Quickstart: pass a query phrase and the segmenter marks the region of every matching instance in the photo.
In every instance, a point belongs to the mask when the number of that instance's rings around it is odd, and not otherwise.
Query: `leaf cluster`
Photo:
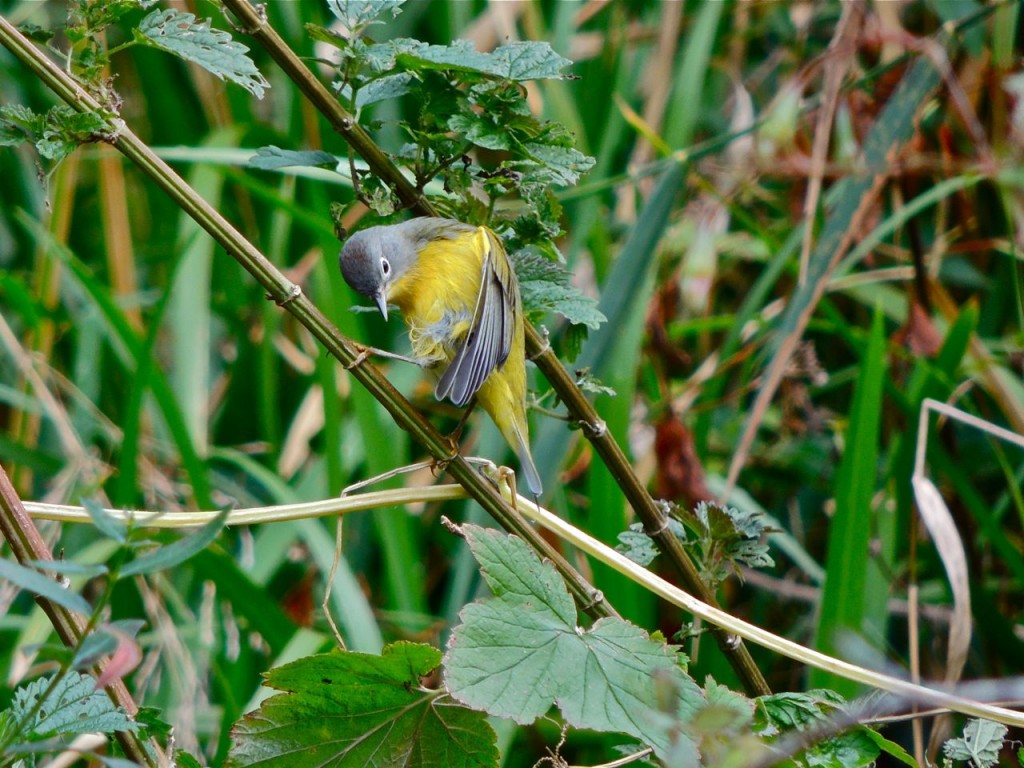
[[[52,170],[79,146],[86,143],[102,141],[111,128],[107,116],[91,112],[81,113],[64,104],[57,105],[40,115],[26,106],[4,104],[0,108],[0,146],[17,146],[23,143],[30,143],[46,163],[47,168]]]
[[[817,689],[799,693],[783,693],[760,697],[756,701],[757,709],[753,722],[753,731],[770,744],[779,744],[783,735],[792,740],[803,741],[803,748],[792,758],[776,763],[787,768],[801,768],[813,766],[832,766],[848,768],[865,768],[876,764],[883,754],[905,765],[915,766],[916,762],[897,744],[883,737],[873,729],[860,725],[837,729],[831,723],[838,717],[853,721],[846,713],[846,703],[843,697],[830,690]]]
[[[774,561],[768,551],[768,545],[764,537],[776,529],[768,525],[762,512],[749,509],[743,510],[702,500],[692,513],[675,504],[662,502],[666,514],[671,515],[668,521],[669,529],[688,550],[700,567],[703,578],[713,585],[719,585],[731,572],[739,576],[741,566],[752,568],[766,568],[774,566]],[[618,550],[638,564],[646,566],[653,562],[659,551],[653,541],[645,532],[642,524],[635,523],[619,535]]]
[[[365,34],[380,14],[397,14],[400,3],[359,3],[340,0],[328,4],[345,31],[309,25],[312,36],[335,47],[337,76],[333,87],[358,121],[372,105],[414,94],[415,112],[397,123],[408,142],[390,157],[401,168],[409,170],[419,190],[437,179],[446,195],[438,201],[456,219],[485,224],[498,201],[509,197],[523,203],[512,227],[524,244],[545,243],[550,249],[552,239],[561,233],[561,208],[551,187],[573,185],[595,161],[577,150],[573,136],[561,124],[536,118],[527,103],[524,83],[532,80],[565,78],[564,70],[572,63],[555,53],[548,43],[519,41],[503,45],[490,52],[480,52],[469,42],[461,39],[447,46],[433,45],[406,37],[377,43]],[[363,187],[364,200],[381,216],[394,212],[396,201],[371,178],[356,174]]]
[[[103,563],[82,563],[64,560],[33,562],[38,570],[0,559],[0,575],[12,583],[70,611],[89,618],[75,647],[47,645],[40,649],[40,655],[59,664],[59,672],[17,689],[12,706],[0,713],[0,768],[9,764],[3,757],[19,755],[28,767],[34,765],[35,755],[62,750],[68,738],[91,732],[137,731],[141,724],[127,718],[122,708],[115,707],[102,688],[114,678],[124,676],[142,660],[136,637],[145,623],[138,620],[101,621],[118,580],[175,568],[209,546],[223,528],[227,510],[194,533],[162,545],[143,536],[141,530],[123,524],[91,500],[84,503],[97,529],[117,546]],[[45,576],[41,571],[72,577],[102,578],[106,581],[94,605],[61,582]],[[168,728],[157,716],[147,717],[145,727],[151,732],[164,732]],[[102,659],[107,659],[105,671],[99,681],[87,673]]]
[[[199,65],[219,78],[231,80],[261,99],[269,84],[248,56],[248,48],[232,39],[228,33],[211,28],[209,19],[197,21],[195,15],[170,9],[157,9],[146,15],[132,31],[132,39],[113,49],[107,46],[108,29],[133,12],[151,7],[157,0],[75,0],[69,4],[67,22],[62,32],[70,45],[68,52],[50,47],[58,57],[68,62],[82,86],[89,90],[105,107],[105,113],[79,112],[65,104],[56,105],[41,115],[22,105],[0,105],[0,146],[32,145],[43,162],[43,172],[48,176],[80,145],[108,140],[114,130],[112,121],[120,111],[121,99],[114,89],[112,80],[103,77],[113,54],[136,44],[148,45],[168,52]],[[33,39],[49,44],[54,34],[33,24],[22,30]]]

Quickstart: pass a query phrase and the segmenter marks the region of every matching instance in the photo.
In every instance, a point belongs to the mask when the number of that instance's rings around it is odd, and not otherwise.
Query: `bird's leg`
[[[459,440],[470,415],[474,409],[477,401],[475,395],[467,405],[461,417],[454,430],[449,434],[445,438],[449,445],[452,454],[446,459],[435,461],[435,467],[437,472],[443,472],[447,466],[455,457],[459,455],[460,449]]]
[[[359,353],[354,361],[345,367],[349,369],[353,368],[361,364],[367,359],[372,356],[385,358],[410,363],[422,368],[425,365],[420,361],[412,357],[403,355],[374,347],[365,346],[357,343],[352,343],[359,352]]]
[[[518,512],[517,500],[516,477],[515,471],[506,466],[497,465],[490,461],[481,461],[481,473],[495,485],[501,495],[507,499],[514,509]]]
[[[447,437],[447,439],[455,451],[458,452],[458,442],[471,414],[475,408],[477,403],[475,394],[466,407],[459,421],[453,431]]]
[[[509,492],[509,498],[512,508],[517,512],[519,512],[517,502],[518,494],[516,484],[516,472],[507,466],[502,465],[498,467],[497,480],[497,484],[500,492],[502,489],[502,483],[506,485]]]
[[[436,477],[447,470],[448,465],[459,455],[458,447],[456,444],[453,448],[452,452],[448,457],[441,459],[434,459],[429,463],[432,474]]]

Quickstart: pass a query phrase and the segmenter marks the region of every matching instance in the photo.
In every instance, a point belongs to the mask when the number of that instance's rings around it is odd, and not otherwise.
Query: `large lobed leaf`
[[[428,646],[403,642],[386,646],[381,656],[341,651],[308,657],[270,671],[266,685],[288,693],[273,696],[234,725],[230,764],[234,766],[265,766],[269,768],[304,768],[313,764],[322,768],[352,768],[400,766],[407,768],[471,768],[496,765],[498,756],[494,735],[483,714],[464,708],[442,693],[425,689],[420,681],[440,663],[440,652]]]
[[[532,722],[556,704],[566,721],[574,727],[629,734],[653,747],[660,756],[678,755],[680,738],[687,752],[695,757],[697,749],[689,738],[662,726],[666,717],[688,720],[703,703],[703,693],[679,665],[675,648],[651,639],[641,628],[617,619],[601,619],[588,629],[578,627],[576,607],[553,567],[540,561],[521,539],[466,524],[463,531],[495,597],[469,605],[461,613],[462,624],[452,633],[444,664],[445,681],[453,697],[474,708],[524,724]]]

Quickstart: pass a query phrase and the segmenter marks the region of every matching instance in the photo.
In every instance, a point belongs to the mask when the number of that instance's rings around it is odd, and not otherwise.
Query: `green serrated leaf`
[[[952,760],[969,761],[977,768],[991,768],[999,763],[999,753],[1008,730],[1005,725],[988,720],[970,719],[964,727],[962,736],[948,740],[943,746],[943,753]]]
[[[8,709],[0,711],[0,743],[12,745],[17,743],[20,739],[21,734],[18,729],[19,725],[15,716],[11,710]]]
[[[753,568],[774,566],[774,561],[768,553],[768,544],[761,541],[763,536],[776,530],[767,525],[763,512],[752,510],[741,511],[735,508],[702,501],[696,507],[694,515],[702,529],[701,533],[705,538],[705,550],[708,555],[713,545],[720,551],[715,554],[733,568],[740,564]]]
[[[531,250],[522,250],[514,253],[512,257],[514,268],[519,282],[524,306],[528,312],[541,312],[552,311],[560,314],[573,324],[581,324],[596,330],[606,319],[597,307],[597,301],[585,296],[576,288],[569,284],[570,273],[560,265]]]
[[[336,169],[339,161],[336,156],[321,150],[307,150],[303,151],[285,150],[272,145],[257,149],[257,153],[249,159],[249,166],[256,169],[270,170],[293,166],[325,168],[332,170]]]
[[[53,31],[32,23],[25,23],[18,26],[19,32],[26,37],[38,43],[46,44],[55,36]]]
[[[81,143],[89,141],[95,141],[99,135],[103,134],[109,130],[107,118],[104,114],[97,112],[79,112],[66,105],[60,105],[47,112],[47,120],[51,130],[74,139]]]
[[[632,523],[629,528],[618,535],[620,544],[616,546],[616,550],[640,565],[646,567],[656,558],[659,552],[653,540],[646,534],[642,523]],[[670,518],[667,522],[670,531],[683,542],[687,540],[685,528],[676,520]]]
[[[26,141],[34,141],[45,129],[45,117],[34,112],[28,107],[18,104],[0,105],[0,146],[16,146]]]
[[[398,63],[408,70],[437,69],[465,72],[506,79],[518,82],[541,79],[561,79],[566,76],[561,71],[572,63],[557,54],[547,42],[518,41],[504,45],[489,53],[478,51],[472,42],[459,39],[448,46],[431,45],[405,37],[367,47],[367,62],[375,72],[391,71]]]
[[[397,17],[405,0],[327,0],[328,9],[351,31],[356,31],[370,24],[382,24],[388,20],[380,18],[388,12],[392,18]]]
[[[758,723],[755,730],[762,736],[774,736],[782,730],[802,730],[824,719],[828,713],[845,704],[845,699],[837,693],[824,689],[816,689],[801,693],[782,693],[759,697],[756,701],[758,706]]]
[[[563,79],[562,70],[571,65],[571,61],[557,54],[547,42],[531,41],[515,41],[499,47],[492,52],[492,74],[519,82],[540,79]]]
[[[640,566],[646,567],[658,556],[659,552],[652,539],[644,533],[642,523],[633,523],[628,530],[621,532],[618,536],[619,543],[616,547],[616,550]]]
[[[222,529],[230,509],[224,509],[216,517],[193,534],[161,547],[138,557],[121,568],[120,576],[136,575],[174,568],[201,551],[214,541]]]
[[[69,140],[57,134],[48,132],[41,138],[35,142],[35,147],[40,156],[55,163],[59,163],[74,151],[74,149],[78,146],[76,142]]]
[[[52,108],[42,117],[35,116],[30,120],[17,121],[28,140],[33,141],[41,157],[58,163],[73,151],[78,145],[96,140],[107,132],[109,126],[105,115],[93,112],[79,113],[69,106],[61,104]]]
[[[818,768],[867,768],[875,764],[881,751],[879,747],[869,735],[867,728],[858,727],[834,737],[822,740],[805,750],[803,757],[806,765]]]
[[[404,72],[384,76],[370,81],[360,86],[356,94],[354,103],[356,108],[360,109],[375,103],[398,98],[412,91],[413,74]]]
[[[364,179],[361,190],[370,208],[381,218],[386,218],[393,214],[397,208],[398,204],[394,194],[390,188],[381,181],[379,177],[373,176]]]
[[[495,598],[469,604],[460,614],[462,622],[453,632],[444,663],[445,681],[454,698],[472,707],[523,724],[533,722],[555,704],[573,727],[626,733],[650,744],[663,757],[671,747],[666,730],[651,729],[666,713],[693,712],[703,700],[702,692],[678,665],[674,648],[652,640],[642,629],[618,619],[601,619],[588,630],[578,627],[575,605],[553,567],[540,561],[521,539],[467,524],[461,528]]]
[[[68,609],[87,616],[92,613],[92,608],[86,600],[76,593],[71,591],[59,583],[36,571],[6,560],[0,559],[0,579],[5,579],[22,588],[34,593]]]
[[[456,40],[450,46],[422,44],[414,49],[399,54],[399,62],[410,68],[428,68],[452,70],[472,73],[497,74],[490,71],[490,54],[477,50],[473,43],[467,40]]]
[[[483,148],[497,151],[511,149],[513,144],[507,127],[494,120],[492,115],[471,112],[453,115],[448,121],[448,126],[451,130],[461,134],[469,141]]]
[[[481,566],[482,575],[495,598],[500,599],[505,606],[543,608],[548,617],[540,619],[561,627],[574,626],[577,616],[575,605],[557,572],[550,565],[541,563],[521,539],[503,534],[495,530],[467,524],[463,530],[473,555]],[[483,605],[487,603],[475,603],[472,605]]]
[[[232,766],[269,765],[279,768],[304,768],[312,764],[343,768],[368,766],[422,768],[446,766],[472,768],[497,765],[498,756],[494,733],[483,714],[454,703],[446,694],[423,689],[420,679],[438,666],[441,653],[428,645],[403,642],[386,646],[381,656],[340,651],[305,658],[273,670],[267,676],[267,685],[289,693],[273,696],[234,726],[230,762]]]
[[[531,306],[535,308],[541,308],[560,314],[573,325],[582,325],[592,330],[598,329],[607,319],[599,309],[597,300],[586,296],[574,286],[560,286],[547,284],[542,288],[537,284],[533,284],[529,287]]]
[[[361,60],[371,72],[378,73],[389,72],[397,66],[399,56],[405,54],[413,54],[426,46],[426,44],[414,39],[406,38],[400,38],[382,43],[366,45],[362,52]]]
[[[190,754],[180,750],[174,754],[174,765],[178,768],[204,768],[203,764]]]
[[[612,397],[616,397],[617,393],[615,389],[602,383],[601,380],[594,377],[588,369],[577,369],[576,374],[576,383],[584,392],[605,395]],[[586,333],[586,328],[581,326],[571,326],[570,331],[580,328]]]
[[[528,143],[524,148],[527,154],[541,166],[535,172],[541,180],[563,186],[570,186],[576,184],[582,174],[592,169],[596,161],[593,157],[584,154],[572,147],[538,143]]]
[[[163,712],[160,708],[143,706],[136,711],[133,719],[150,737],[154,737],[162,741],[169,740],[174,728],[162,718]]]
[[[182,12],[172,9],[153,11],[143,19],[138,28],[136,38],[140,42],[147,43],[197,64],[221,79],[227,79],[241,86],[261,100],[270,84],[247,55],[248,47],[233,40],[228,33],[211,28],[209,19],[197,23],[194,14]]]
[[[60,680],[47,696],[53,677],[41,678],[16,691],[11,709],[19,720],[23,720],[35,709],[35,715],[26,725],[34,740],[61,735],[75,735],[83,733],[125,731],[136,732],[139,728],[122,709],[115,707],[105,692],[96,688],[96,680],[90,676],[70,671]],[[36,706],[45,695],[41,707]]]

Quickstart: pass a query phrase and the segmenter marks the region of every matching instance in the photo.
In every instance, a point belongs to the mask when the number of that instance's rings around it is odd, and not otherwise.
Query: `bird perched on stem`
[[[389,303],[399,306],[408,329],[414,361],[437,376],[435,396],[463,407],[475,397],[518,455],[523,475],[533,496],[542,494],[541,480],[530,452],[525,400],[526,390],[524,317],[517,278],[500,238],[492,230],[448,219],[430,217],[413,219],[399,224],[366,228],[347,239],[338,261],[345,280],[357,292],[373,300],[386,320]]]

